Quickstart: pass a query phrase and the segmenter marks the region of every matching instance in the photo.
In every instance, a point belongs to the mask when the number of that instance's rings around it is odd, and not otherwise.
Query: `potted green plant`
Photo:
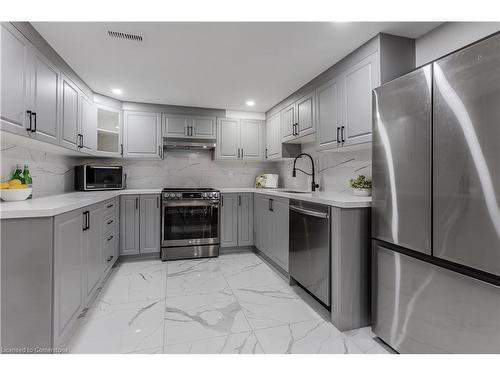
[[[358,177],[354,179],[350,179],[349,183],[354,195],[359,196],[371,196],[372,181],[363,175],[359,175]]]

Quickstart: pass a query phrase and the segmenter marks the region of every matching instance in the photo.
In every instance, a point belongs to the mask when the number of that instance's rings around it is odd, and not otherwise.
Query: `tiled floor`
[[[123,263],[116,267],[107,281],[94,304],[81,319],[80,327],[69,344],[70,352],[75,353],[387,353],[383,346],[376,342],[369,328],[341,333],[329,322],[327,312],[299,287],[292,287],[271,268],[253,253],[223,255],[212,259],[178,261],[164,263],[152,260]]]

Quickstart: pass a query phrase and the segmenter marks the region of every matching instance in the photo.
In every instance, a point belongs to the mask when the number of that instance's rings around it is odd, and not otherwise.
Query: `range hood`
[[[163,145],[164,149],[196,150],[210,149],[214,149],[216,146],[216,139],[196,139],[174,138],[163,138]]]

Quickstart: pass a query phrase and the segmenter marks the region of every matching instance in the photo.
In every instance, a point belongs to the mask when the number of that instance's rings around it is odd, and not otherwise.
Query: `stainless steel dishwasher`
[[[291,277],[326,306],[330,307],[330,234],[330,206],[295,200],[290,200],[289,209],[289,271]]]

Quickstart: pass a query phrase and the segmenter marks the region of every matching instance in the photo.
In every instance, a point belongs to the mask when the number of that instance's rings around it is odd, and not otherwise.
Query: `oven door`
[[[162,247],[203,245],[219,243],[219,202],[207,200],[192,200],[188,201],[164,201],[162,205]]]

